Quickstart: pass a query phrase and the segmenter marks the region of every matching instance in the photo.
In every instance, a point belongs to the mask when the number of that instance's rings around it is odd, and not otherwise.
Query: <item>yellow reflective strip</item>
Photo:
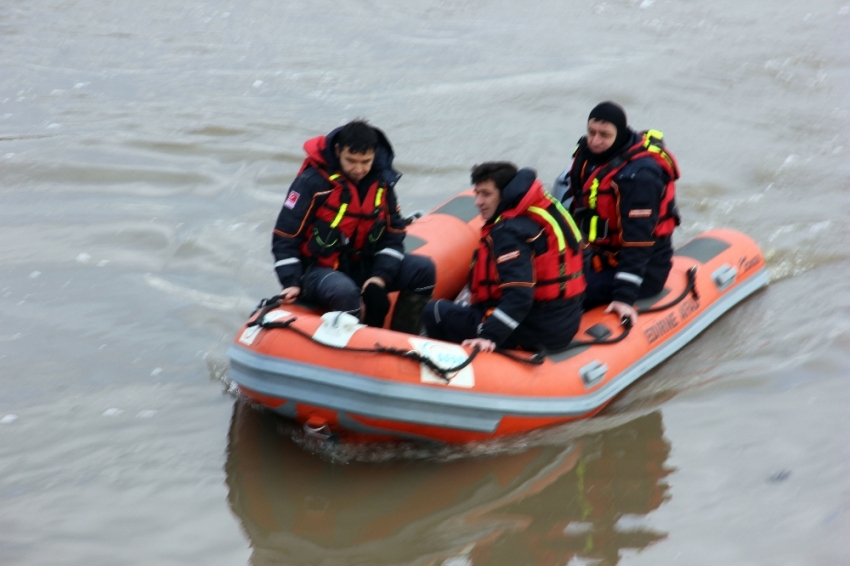
[[[566,247],[566,243],[564,235],[559,225],[554,217],[546,210],[538,207],[530,206],[527,211],[537,214],[549,223],[556,235],[559,247],[559,251],[563,252]]]
[[[597,234],[598,216],[595,215],[591,217],[589,232],[588,237],[588,241],[591,242],[595,241]]]
[[[343,203],[340,208],[336,216],[331,224],[331,228],[336,228],[341,221],[348,207],[348,203]]]
[[[332,181],[337,179],[340,178],[341,175],[339,174],[333,174],[329,176],[329,180],[331,180]]]
[[[660,152],[661,149],[657,143],[663,141],[663,133],[658,130],[650,129],[645,132],[643,146],[650,151],[655,152]]]
[[[378,208],[380,206],[382,197],[384,191],[384,187],[379,187],[376,193],[376,195],[374,203],[374,208]]]
[[[589,207],[595,211],[597,204],[597,191],[599,186],[599,182],[598,178],[594,178],[594,179],[591,185],[589,198],[588,201]]]
[[[580,242],[582,238],[581,232],[577,225],[575,224],[574,220],[567,210],[563,207],[562,203],[550,195],[550,199],[564,218],[569,225],[577,242]]]

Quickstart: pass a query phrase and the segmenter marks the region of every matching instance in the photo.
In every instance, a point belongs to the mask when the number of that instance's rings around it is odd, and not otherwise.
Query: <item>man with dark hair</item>
[[[308,140],[304,146],[307,156],[298,175],[291,185],[277,220],[272,239],[272,252],[275,258],[275,270],[283,288],[281,296],[284,303],[290,303],[300,296],[330,310],[352,312],[370,326],[382,327],[389,308],[388,291],[400,291],[391,322],[392,329],[416,334],[420,332],[421,310],[431,298],[435,282],[435,267],[429,258],[405,254],[403,246],[405,227],[396,198],[394,188],[401,175],[392,168],[393,151],[383,132],[358,119],[334,130],[330,134]],[[366,309],[361,313],[361,297]]]
[[[608,101],[599,104],[590,112],[587,125],[587,135],[580,139],[570,167],[563,172],[556,182],[555,194],[561,196],[581,228],[588,243],[585,253],[585,272],[587,279],[587,291],[584,306],[586,310],[609,302],[606,312],[614,312],[620,317],[628,317],[633,324],[637,319],[637,312],[633,306],[636,300],[658,294],[663,288],[672,265],[672,231],[681,222],[675,200],[675,181],[680,176],[674,156],[665,150],[661,132],[653,130],[638,133],[628,127],[625,110],[616,103]]]
[[[470,280],[471,305],[465,306],[444,300],[430,301],[422,315],[429,337],[460,343],[487,352],[498,347],[556,351],[566,347],[577,331],[581,314],[581,299],[585,284],[582,272],[581,237],[579,230],[559,201],[546,192],[532,169],[520,169],[508,162],[489,162],[474,166],[471,173],[476,205],[484,221],[479,248],[474,254]]]

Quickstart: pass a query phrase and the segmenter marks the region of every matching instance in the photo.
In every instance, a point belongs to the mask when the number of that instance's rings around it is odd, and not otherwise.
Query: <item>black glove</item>
[[[385,288],[375,283],[371,283],[366,286],[361,295],[365,306],[365,315],[362,320],[366,325],[374,327],[383,327],[384,320],[389,310],[390,304],[387,293]]]

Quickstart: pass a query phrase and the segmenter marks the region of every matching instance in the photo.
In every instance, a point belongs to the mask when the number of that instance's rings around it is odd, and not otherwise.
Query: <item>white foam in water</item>
[[[123,409],[113,408],[108,408],[103,414],[103,416],[107,416],[111,417],[113,416],[117,416],[123,413]]]
[[[39,271],[34,271],[30,273],[29,277],[32,279],[39,277],[41,274],[41,272]]]
[[[85,263],[87,262],[91,259],[90,255],[84,252],[82,252],[76,257],[76,261],[81,263]]]
[[[255,88],[259,88],[263,83],[263,81],[261,80],[255,80],[252,86]]]
[[[158,367],[151,372],[151,376],[155,376],[158,375],[163,372],[162,368]]]
[[[136,416],[136,418],[150,418],[154,417],[157,413],[159,411],[155,410],[141,410]]]
[[[7,415],[6,415],[0,419],[0,424],[10,424],[19,418],[18,417],[18,416],[13,414],[9,414]]]

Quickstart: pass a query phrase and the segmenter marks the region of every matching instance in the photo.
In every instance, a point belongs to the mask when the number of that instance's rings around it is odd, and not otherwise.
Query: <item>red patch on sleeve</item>
[[[284,204],[284,206],[290,209],[294,208],[300,196],[296,191],[291,190],[288,195]]]

